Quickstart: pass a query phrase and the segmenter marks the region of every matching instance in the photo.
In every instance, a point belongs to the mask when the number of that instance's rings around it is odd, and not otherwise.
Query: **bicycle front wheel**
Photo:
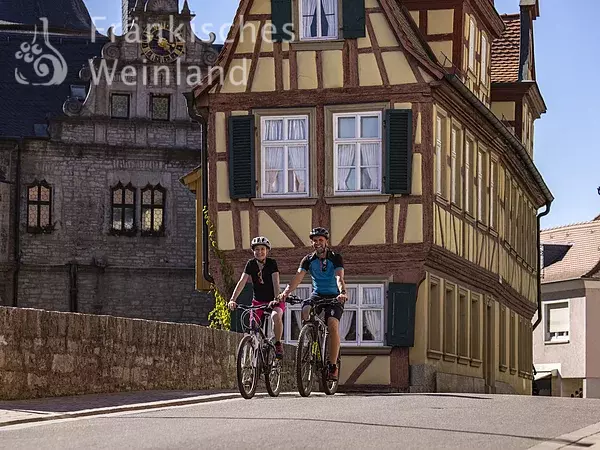
[[[282,361],[276,358],[275,350],[273,346],[269,345],[265,350],[264,355],[265,353],[265,384],[268,394],[273,397],[277,397],[279,395],[281,388],[281,373]]]
[[[250,399],[254,396],[258,382],[258,369],[256,364],[257,358],[255,358],[257,349],[254,348],[252,336],[247,335],[242,338],[238,347],[237,358],[237,380],[238,388],[242,396],[246,399]]]
[[[305,397],[309,396],[312,391],[314,379],[316,360],[318,345],[315,339],[314,326],[310,324],[306,324],[302,329],[299,336],[296,352],[296,374],[298,389],[301,396]]]

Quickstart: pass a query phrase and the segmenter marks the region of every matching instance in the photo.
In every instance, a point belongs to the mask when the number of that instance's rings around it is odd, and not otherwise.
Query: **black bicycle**
[[[323,308],[333,305],[342,305],[336,298],[315,301],[310,310],[309,319],[305,321],[299,335],[296,353],[296,374],[298,389],[301,396],[306,397],[310,395],[313,389],[314,379],[313,374],[320,374],[319,384],[324,392],[328,395],[336,394],[338,387],[338,380],[329,380],[328,374],[329,344],[330,337],[327,325],[321,316]],[[286,301],[294,305],[303,301],[295,296],[289,296]],[[341,357],[338,351],[337,365],[339,376],[341,365]]]
[[[257,306],[238,305],[243,311],[241,315],[242,328],[245,334],[238,346],[237,355],[237,382],[240,393],[245,399],[250,399],[255,395],[259,377],[264,374],[266,388],[269,395],[275,397],[279,395],[281,388],[281,377],[282,361],[276,358],[276,354],[274,342],[268,338],[266,329],[267,325],[265,318],[272,310],[268,305]],[[252,314],[259,309],[264,310],[261,325],[257,324],[256,320],[250,320]]]

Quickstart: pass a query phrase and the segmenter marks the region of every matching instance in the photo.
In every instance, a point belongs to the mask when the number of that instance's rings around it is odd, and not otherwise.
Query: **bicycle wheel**
[[[246,335],[241,340],[238,347],[237,358],[237,380],[238,388],[242,396],[246,399],[251,399],[254,395],[257,387],[258,379],[258,369],[256,363],[255,352],[258,350],[254,348],[252,336]]]
[[[298,339],[298,343],[296,351],[296,374],[298,389],[301,396],[305,397],[309,396],[312,391],[314,379],[315,366],[316,358],[314,325],[308,324],[302,328]]]
[[[323,390],[328,395],[332,395],[336,393],[338,388],[339,381],[339,377],[341,373],[341,358],[340,354],[341,348],[339,352],[338,350],[338,355],[336,363],[338,368],[338,381],[328,380],[328,370],[327,361],[330,361],[329,354],[329,342],[332,336],[328,335],[327,336],[324,343],[325,351],[324,366],[321,374]]]
[[[273,397],[277,397],[279,395],[281,388],[281,360],[277,359],[275,354],[275,350],[272,345],[268,345],[265,350],[264,355],[265,355],[264,368],[265,384],[268,394]]]

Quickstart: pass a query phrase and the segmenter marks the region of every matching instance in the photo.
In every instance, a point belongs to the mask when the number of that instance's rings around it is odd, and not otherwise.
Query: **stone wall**
[[[211,329],[199,325],[171,323],[103,316],[56,312],[29,309],[0,307],[0,399],[16,399],[136,390],[165,389],[237,389],[236,374],[236,353],[241,334]],[[295,390],[294,365],[294,347],[287,345],[284,363],[284,390]],[[264,391],[264,383],[260,382],[257,392]]]

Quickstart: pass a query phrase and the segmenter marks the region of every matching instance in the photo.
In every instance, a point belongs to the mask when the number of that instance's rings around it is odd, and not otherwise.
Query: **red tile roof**
[[[518,78],[520,55],[520,14],[501,15],[506,26],[505,30],[501,37],[495,40],[492,45],[491,58],[491,78],[493,83],[508,82],[517,82]]]

